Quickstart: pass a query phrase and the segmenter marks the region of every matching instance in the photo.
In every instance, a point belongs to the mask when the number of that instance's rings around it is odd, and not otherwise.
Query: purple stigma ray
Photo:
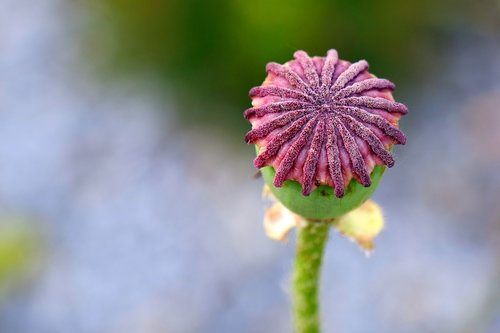
[[[373,79],[368,79],[363,81],[357,82],[352,85],[342,89],[336,93],[333,97],[335,99],[339,99],[357,94],[373,89],[388,89],[393,90],[395,87],[393,83],[387,80],[383,79],[371,78]]]
[[[248,119],[253,116],[261,117],[265,115],[265,114],[274,113],[287,112],[300,109],[313,108],[314,106],[309,103],[305,102],[297,101],[285,101],[283,102],[279,102],[267,104],[261,107],[251,108],[246,110],[244,114],[244,118]]]
[[[373,152],[383,161],[386,166],[392,167],[395,162],[392,156],[385,148],[380,140],[371,130],[355,119],[349,116],[338,114],[347,121],[345,121],[355,134],[369,144]]]
[[[268,159],[272,158],[278,153],[279,149],[299,132],[305,124],[305,123],[309,121],[311,117],[309,116],[305,116],[300,118],[291,124],[287,129],[280,133],[270,141],[266,148],[264,152],[260,153],[254,160],[254,165],[258,168],[264,166]]]
[[[352,80],[359,75],[359,74],[368,69],[368,63],[364,60],[359,61],[353,64],[346,70],[342,73],[339,76],[336,81],[332,86],[330,90],[333,92],[335,92],[343,88]]]
[[[314,102],[314,99],[313,99],[305,93],[285,88],[278,87],[274,86],[267,86],[263,87],[255,87],[250,90],[250,97],[257,97],[276,96],[285,99],[299,100],[309,102]]]
[[[308,196],[311,192],[313,188],[315,174],[324,139],[325,125],[324,120],[320,120],[318,124],[307,155],[306,160],[304,164],[303,171],[303,195]]]
[[[386,134],[391,137],[395,140],[400,144],[406,144],[406,136],[398,129],[392,126],[392,124],[380,116],[370,113],[362,109],[354,107],[339,107],[338,109],[343,111],[347,114],[352,115],[359,119],[361,122],[372,124],[376,126],[380,129]]]
[[[348,153],[350,158],[352,171],[359,177],[359,181],[363,186],[367,187],[371,185],[371,180],[369,175],[366,169],[365,163],[359,148],[350,132],[343,123],[334,118],[334,122],[339,132],[343,142],[344,146]]]
[[[286,177],[290,171],[293,167],[299,154],[304,146],[309,142],[309,138],[317,122],[317,118],[313,118],[305,127],[298,137],[287,151],[277,170],[274,182],[275,187],[281,187],[286,179]]]
[[[318,90],[320,82],[319,81],[319,77],[314,64],[312,60],[305,51],[298,51],[294,53],[294,57],[297,59],[304,70],[304,73],[307,80],[314,90]]]
[[[271,72],[277,75],[285,78],[292,86],[292,87],[297,88],[302,91],[310,95],[316,96],[316,92],[305,82],[300,77],[300,76],[289,68],[285,66],[272,62],[267,65],[266,68],[267,72]]]
[[[327,145],[326,145],[328,165],[329,172],[334,186],[336,197],[343,197],[344,193],[344,183],[342,171],[342,167],[340,159],[340,154],[338,144],[338,139],[336,133],[335,127],[333,122],[329,121],[326,126],[327,128]]]
[[[321,78],[322,82],[321,90],[324,94],[324,91],[330,87],[331,85],[332,78],[335,70],[335,67],[338,61],[338,54],[336,50],[330,50],[327,52],[327,56],[322,70]]]
[[[375,108],[376,109],[382,109],[388,112],[398,112],[405,115],[408,111],[407,107],[403,104],[395,102],[393,102],[383,98],[377,98],[366,96],[362,96],[360,97],[355,97],[345,98],[343,101],[346,106],[357,106],[366,107],[371,109]]]
[[[306,116],[309,112],[306,110],[296,110],[284,114],[274,119],[251,131],[246,135],[245,140],[247,142],[253,142],[257,140],[265,137],[275,130],[282,127],[287,125],[291,122],[299,118]]]
[[[253,128],[245,137],[246,142],[260,145],[260,152],[253,162],[256,167],[272,166],[276,170],[274,185],[281,188],[286,180],[297,180],[302,186],[302,194],[307,197],[319,185],[332,185],[336,197],[341,198],[345,193],[345,187],[350,181],[352,177],[365,187],[372,185],[370,175],[375,165],[393,166],[395,162],[389,150],[393,144],[406,144],[406,136],[398,128],[398,120],[409,111],[406,106],[393,100],[391,92],[395,87],[393,83],[387,80],[377,78],[368,72],[368,64],[364,59],[353,64],[339,59],[336,50],[329,50],[325,58],[311,58],[305,51],[298,51],[293,54],[295,59],[285,64],[269,63],[265,68],[270,75],[263,85],[250,90],[250,96],[254,101],[254,107],[247,109],[243,115],[253,124]]]

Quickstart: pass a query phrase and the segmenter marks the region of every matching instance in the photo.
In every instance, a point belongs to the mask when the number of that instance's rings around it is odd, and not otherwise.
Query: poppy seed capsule
[[[284,64],[269,63],[266,68],[268,75],[261,86],[252,88],[250,92],[253,107],[245,111],[244,116],[252,123],[252,130],[246,134],[245,141],[257,145],[257,155],[253,164],[261,170],[264,178],[274,195],[289,209],[305,218],[320,219],[333,218],[344,214],[360,205],[369,198],[377,186],[386,166],[391,167],[396,163],[390,152],[394,144],[406,144],[406,137],[398,128],[399,118],[408,111],[405,105],[395,102],[391,93],[395,87],[392,82],[378,78],[368,72],[368,63],[364,60],[353,63],[339,59],[336,50],[329,50],[326,57],[310,57],[303,51],[294,52],[294,59]]]

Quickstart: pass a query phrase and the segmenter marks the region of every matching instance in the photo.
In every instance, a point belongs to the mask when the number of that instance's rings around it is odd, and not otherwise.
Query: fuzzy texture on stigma
[[[253,107],[245,111],[244,116],[252,123],[252,129],[245,137],[245,142],[256,144],[259,148],[259,152],[253,163],[258,169],[269,165],[275,169],[274,186],[281,187],[287,179],[301,183],[303,196],[308,196],[317,186],[326,185],[332,187],[336,197],[342,198],[349,183],[354,179],[365,187],[369,187],[372,183],[371,174],[376,165],[392,167],[395,162],[390,152],[393,144],[406,144],[406,137],[398,128],[399,119],[408,111],[405,105],[395,102],[391,93],[396,86],[388,80],[378,78],[368,72],[368,63],[364,60],[353,63],[339,59],[336,50],[329,50],[326,57],[309,57],[305,51],[295,51],[294,59],[282,65],[273,62],[268,64],[266,68],[268,75],[261,86],[252,88],[250,92]]]

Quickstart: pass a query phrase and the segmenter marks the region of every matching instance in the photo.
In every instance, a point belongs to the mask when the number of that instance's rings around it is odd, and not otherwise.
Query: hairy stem
[[[320,271],[323,253],[328,236],[328,231],[330,227],[330,223],[309,221],[306,226],[298,229],[297,248],[293,277],[293,307],[296,333],[316,333],[320,332],[320,323],[318,294]]]

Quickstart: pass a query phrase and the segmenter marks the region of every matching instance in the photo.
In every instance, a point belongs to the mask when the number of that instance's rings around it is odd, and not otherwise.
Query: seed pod
[[[245,136],[245,141],[256,145],[258,153],[253,165],[259,168],[275,196],[289,209],[305,218],[326,219],[340,216],[357,207],[369,198],[377,186],[386,166],[392,167],[395,162],[391,152],[393,144],[406,144],[406,137],[398,128],[399,118],[408,111],[405,105],[395,102],[391,93],[396,87],[391,81],[378,78],[368,72],[368,63],[364,60],[353,63],[339,59],[336,50],[329,50],[326,57],[310,57],[303,51],[294,52],[295,59],[283,64],[269,63],[266,68],[268,75],[261,86],[252,88],[250,92],[253,107],[245,111],[244,116],[252,123],[252,130]]]

